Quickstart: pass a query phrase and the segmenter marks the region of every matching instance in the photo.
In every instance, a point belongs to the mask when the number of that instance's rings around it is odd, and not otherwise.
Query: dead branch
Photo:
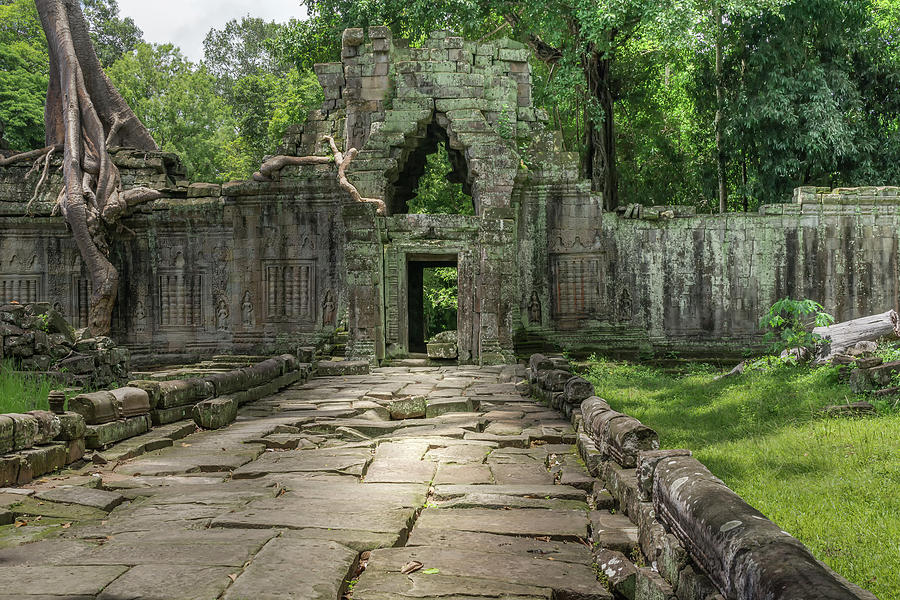
[[[382,200],[362,197],[355,186],[346,178],[346,169],[359,152],[356,148],[351,148],[345,156],[339,149],[333,137],[325,135],[322,140],[327,141],[331,149],[333,156],[305,156],[301,157],[281,155],[270,158],[261,165],[260,170],[253,174],[253,180],[261,182],[277,181],[280,176],[280,170],[286,166],[293,165],[302,165],[325,164],[333,162],[338,166],[337,176],[340,187],[348,193],[355,202],[366,202],[376,204],[378,214],[385,214],[385,205]]]
[[[0,157],[0,167],[8,166],[19,162],[23,162],[40,158],[49,153],[62,151],[64,145],[60,144],[56,144],[54,145],[50,145],[43,148],[17,154],[4,158]]]

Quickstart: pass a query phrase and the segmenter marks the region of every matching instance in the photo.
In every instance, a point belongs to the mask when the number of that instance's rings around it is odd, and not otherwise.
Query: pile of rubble
[[[9,303],[0,306],[0,359],[12,359],[22,370],[42,372],[60,381],[79,386],[104,387],[127,380],[129,369],[129,353],[127,349],[116,345],[109,337],[92,337],[87,329],[75,330],[60,313],[45,301],[27,304]]]

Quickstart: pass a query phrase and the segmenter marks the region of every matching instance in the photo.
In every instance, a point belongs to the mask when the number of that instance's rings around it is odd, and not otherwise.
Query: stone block
[[[62,372],[66,372],[78,375],[85,375],[92,374],[95,368],[95,360],[93,356],[84,354],[78,354],[62,360],[57,364],[57,368]]]
[[[345,47],[356,47],[362,45],[365,40],[365,34],[363,28],[348,28],[343,31],[342,38],[342,45]]]
[[[217,184],[207,183],[193,183],[188,186],[187,195],[188,198],[206,197],[217,197],[221,196],[221,186]]]
[[[440,359],[444,360],[451,359],[456,359],[458,356],[458,351],[457,344],[453,343],[442,343],[432,342],[426,344],[427,353],[429,358],[434,359]]]
[[[0,486],[9,486],[17,484],[20,467],[22,460],[19,455],[14,454],[10,455],[0,456]]]
[[[66,465],[67,449],[66,444],[52,444],[22,451],[19,455],[21,459],[18,478],[18,483],[22,485],[47,473],[61,469]]]
[[[38,424],[36,419],[31,415],[16,413],[11,413],[3,415],[13,421],[13,450],[16,451],[26,449],[32,447],[38,432]]]
[[[86,426],[85,443],[88,449],[101,449],[113,443],[144,433],[151,428],[151,419],[149,415],[142,415],[98,425],[90,425]]]
[[[647,567],[641,567],[636,574],[635,589],[635,600],[675,600],[675,596],[673,588],[655,571]]]
[[[203,380],[194,378],[195,379],[172,380],[159,382],[158,393],[158,398],[155,407],[164,409],[191,404],[208,397],[212,394],[212,386]]]
[[[576,376],[567,380],[563,391],[566,401],[571,404],[578,405],[584,400],[594,395],[594,385],[582,377]]]
[[[359,360],[344,360],[340,361],[321,361],[316,364],[316,372],[317,376],[363,375],[368,374],[370,369],[369,361]]]
[[[613,550],[604,548],[600,548],[594,551],[594,562],[602,574],[606,577],[611,591],[629,600],[634,600],[635,594],[638,569],[623,553]]]
[[[108,512],[125,501],[126,497],[120,494],[113,492],[81,486],[66,485],[38,492],[34,497],[47,501],[85,506]]]
[[[37,428],[34,440],[34,444],[45,444],[49,443],[57,437],[61,430],[61,425],[59,417],[53,413],[48,411],[37,410],[27,413],[36,419]]]
[[[86,430],[86,423],[84,417],[80,414],[72,411],[68,411],[58,416],[60,424],[60,431],[55,439],[66,441],[83,438]]]
[[[474,403],[476,399],[469,397],[451,397],[447,398],[438,398],[428,399],[425,414],[426,418],[431,418],[440,416],[448,413],[467,412],[471,412],[477,409]]]
[[[71,464],[82,459],[85,453],[86,447],[84,437],[70,440],[65,442],[67,455],[66,460],[66,464]]]
[[[390,412],[391,419],[398,420],[416,418],[425,418],[427,409],[427,401],[426,396],[416,395],[392,401],[387,405]]]
[[[78,395],[69,401],[69,408],[83,417],[87,425],[97,425],[114,421],[119,418],[118,405],[115,396],[108,391],[98,391]]]
[[[570,372],[559,369],[553,369],[551,370],[540,370],[538,376],[538,382],[543,389],[554,392],[563,392],[566,383],[572,376]]]
[[[193,406],[192,413],[192,418],[197,425],[205,429],[218,429],[226,426],[236,419],[238,406],[238,402],[234,397],[228,396],[220,396],[220,397],[204,400]]]
[[[149,395],[145,390],[135,387],[127,386],[110,390],[110,392],[114,397],[117,404],[117,410],[120,417],[131,417],[149,413],[150,408]]]
[[[14,450],[14,422],[12,418],[7,415],[0,415],[0,455],[5,454]]]
[[[172,423],[190,418],[190,415],[193,405],[189,404],[165,409],[151,409],[150,416],[152,424],[156,426]]]
[[[692,456],[691,450],[681,449],[668,449],[666,450],[658,450],[642,451],[638,453],[637,464],[637,469],[638,487],[640,494],[641,501],[647,502],[652,501],[653,476],[657,465],[660,461],[670,457],[687,456]]]

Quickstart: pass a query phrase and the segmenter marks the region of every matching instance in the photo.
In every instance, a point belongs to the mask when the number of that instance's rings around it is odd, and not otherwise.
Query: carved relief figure
[[[134,313],[134,317],[136,329],[139,332],[144,330],[146,323],[146,314],[143,301],[138,300],[135,305]]]
[[[620,291],[617,306],[617,319],[620,321],[631,321],[633,314],[633,308],[631,295],[628,288],[624,288]]]
[[[253,313],[254,309],[250,292],[247,290],[243,296],[241,307],[242,311],[242,323],[245,327],[249,327],[253,325]]]
[[[228,327],[228,322],[229,312],[225,298],[223,294],[219,294],[216,306],[216,323],[218,331],[227,331]]]
[[[542,312],[541,303],[537,291],[533,291],[531,297],[528,309],[529,319],[530,324],[539,325],[542,323]]]
[[[335,324],[336,316],[336,306],[332,292],[329,288],[325,293],[322,307],[323,311],[323,326],[331,326]]]

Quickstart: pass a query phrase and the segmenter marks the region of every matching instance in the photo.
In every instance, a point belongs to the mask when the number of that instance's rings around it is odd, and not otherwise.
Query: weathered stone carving
[[[216,326],[218,331],[228,331],[228,324],[229,312],[226,300],[223,294],[219,294],[217,297],[216,312]]]
[[[529,305],[529,320],[531,325],[542,325],[542,312],[540,299],[536,290],[532,292],[532,293]]]
[[[254,307],[251,299],[251,295],[249,291],[246,291],[243,297],[241,306],[242,310],[242,323],[245,328],[253,326],[254,322],[253,312],[254,314]]]
[[[332,290],[328,289],[325,293],[322,306],[322,317],[324,326],[332,326],[336,324],[336,305]]]

